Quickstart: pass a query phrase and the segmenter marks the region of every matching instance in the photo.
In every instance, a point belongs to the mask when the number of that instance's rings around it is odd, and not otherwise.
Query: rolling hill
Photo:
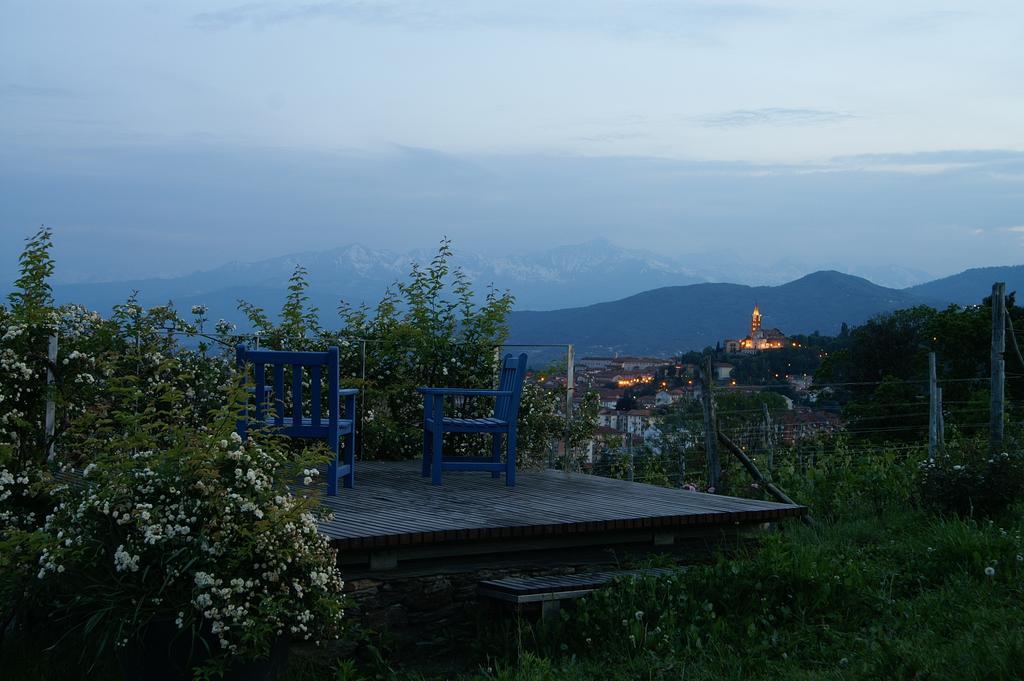
[[[579,353],[592,354],[622,353],[664,355],[711,345],[726,338],[744,337],[754,302],[760,305],[764,327],[777,327],[786,333],[837,333],[844,321],[852,325],[860,323],[879,313],[923,304],[944,305],[946,301],[913,294],[907,291],[879,286],[861,278],[832,271],[814,273],[780,286],[750,286],[708,283],[660,288],[614,301],[589,306],[540,312],[516,311],[510,317],[510,343],[575,343]]]
[[[917,296],[943,300],[962,305],[976,304],[991,293],[992,283],[1000,281],[1005,282],[1007,294],[1014,291],[1024,293],[1024,265],[991,267],[969,269],[957,274],[910,287],[906,291]]]

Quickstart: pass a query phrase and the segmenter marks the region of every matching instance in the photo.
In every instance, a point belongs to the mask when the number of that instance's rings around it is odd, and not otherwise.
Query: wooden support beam
[[[55,393],[55,377],[53,369],[56,365],[58,350],[58,337],[55,331],[48,339],[47,390],[47,395],[45,411],[45,433],[47,445],[47,461],[52,462],[55,457]]]
[[[772,422],[767,403],[762,403],[763,415],[764,421],[763,425],[764,431],[764,446],[767,453],[768,479],[773,478],[774,472],[774,435],[772,427]]]
[[[990,454],[998,454],[1003,450],[1004,428],[1005,361],[1003,355],[1005,348],[1005,283],[999,282],[993,284],[991,303],[992,315],[990,407]]]
[[[797,504],[793,500],[774,484],[766,479],[757,467],[755,463],[747,456],[745,452],[723,433],[718,431],[718,440],[738,459],[748,472],[758,483],[762,484],[765,490],[773,497],[780,502],[790,504]],[[802,518],[805,523],[809,523],[810,519],[809,515]]]
[[[928,354],[929,366],[929,428],[928,457],[929,461],[934,461],[936,455],[938,440],[938,420],[937,416],[938,410],[936,355],[933,351]]]
[[[709,488],[717,491],[720,485],[721,469],[718,455],[716,434],[718,430],[716,410],[712,391],[713,379],[713,367],[712,358],[709,354],[705,359],[700,375],[702,391],[702,403],[704,416],[705,444],[708,472],[708,480]]]
[[[940,455],[945,455],[945,431],[944,424],[942,392],[943,392],[941,388],[937,388],[937,406],[936,411],[938,438],[937,449]]]

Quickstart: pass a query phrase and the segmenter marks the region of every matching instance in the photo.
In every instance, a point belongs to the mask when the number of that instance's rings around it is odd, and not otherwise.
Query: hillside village
[[[694,415],[699,415],[703,393],[698,352],[670,358],[641,356],[585,356],[575,360],[573,370],[574,413],[584,408],[588,393],[597,397],[596,426],[593,439],[586,444],[583,464],[591,466],[616,452],[646,449],[658,452],[668,432],[689,446],[696,446],[701,435],[701,425]],[[771,363],[756,376],[745,365],[758,355],[771,353],[780,358],[787,352],[823,359],[828,351],[809,348],[797,337],[790,338],[777,328],[763,328],[760,308],[755,303],[747,336],[739,339],[726,339],[713,353],[711,384],[719,397],[730,395],[757,403],[780,405],[772,408],[770,434],[775,442],[790,445],[838,432],[844,424],[836,410],[819,405],[820,390],[814,388],[813,373],[805,371],[773,372]],[[535,372],[530,379],[540,387],[564,389],[568,378],[564,370]],[[690,415],[688,426],[680,423],[683,413]]]

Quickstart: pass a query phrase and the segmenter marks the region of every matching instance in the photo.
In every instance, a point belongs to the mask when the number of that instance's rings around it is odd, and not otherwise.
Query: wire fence
[[[785,407],[729,406],[728,400],[717,400],[717,430],[751,459],[769,481],[782,468],[807,474],[811,468],[837,457],[869,457],[885,452],[895,456],[923,461],[929,456],[929,428],[932,415],[927,379],[912,379],[899,382],[920,389],[919,399],[889,401],[866,398],[844,404],[817,405],[807,399]],[[697,400],[677,402],[654,412],[641,428],[607,437],[601,446],[591,451],[582,471],[657,485],[705,490],[711,486],[705,433],[707,425]],[[939,442],[955,446],[972,439],[971,447],[986,448],[992,422],[988,392],[990,377],[938,379],[937,387],[951,391],[960,387],[973,395],[941,401]],[[1007,447],[1015,446],[1024,421],[1024,399],[1006,399],[1003,418],[1007,428]],[[719,446],[718,457],[732,477],[725,491],[735,492],[753,483],[732,459],[731,454]],[[856,386],[866,393],[892,381],[814,383],[809,394],[821,394],[824,390]],[[764,394],[764,385],[726,385],[713,390],[718,395],[744,395],[750,401]],[[1007,383],[1018,396],[1024,394],[1024,374],[1007,374]]]
[[[919,398],[890,401],[863,401],[847,405],[815,403],[809,396],[854,389],[866,394],[888,381],[814,382],[798,404],[766,408],[750,400],[737,406],[725,399],[719,400],[717,429],[758,465],[769,479],[778,467],[805,469],[820,460],[841,454],[849,456],[867,455],[882,450],[916,456],[927,454],[930,408],[927,379],[908,379],[899,382],[918,390]],[[569,342],[544,344],[505,344],[494,347],[496,360],[503,351],[524,350],[533,356],[558,357],[562,360],[552,382],[561,390],[553,415],[565,421],[562,436],[550,439],[540,460],[549,467],[674,487],[705,489],[713,486],[708,473],[707,429],[698,400],[681,399],[644,416],[627,417],[587,439],[570,438],[573,423],[589,415],[575,413],[575,399],[578,395],[574,348]],[[942,437],[985,436],[990,426],[990,408],[984,395],[968,395],[988,388],[989,377],[940,378],[938,385],[957,397],[942,401]],[[351,352],[343,354],[342,378],[358,379],[361,390],[357,415],[362,428],[373,415],[364,406],[374,400],[375,385],[366,379],[378,373],[372,346],[402,344],[402,340],[331,336],[329,342],[345,344]],[[167,336],[195,349],[198,343],[210,343],[209,352],[231,361],[233,347],[241,342],[258,348],[265,339],[259,334],[212,334],[199,330],[167,329]],[[713,389],[718,396],[734,395],[749,396],[764,395],[765,386],[727,384]],[[1017,426],[1024,418],[1024,399],[1007,399],[1005,407],[1009,422]],[[1024,374],[1007,373],[1016,394],[1024,395]],[[387,457],[387,452],[360,452],[360,456]],[[326,339],[296,338],[300,342],[321,342]],[[728,462],[730,454],[722,452],[719,458]]]

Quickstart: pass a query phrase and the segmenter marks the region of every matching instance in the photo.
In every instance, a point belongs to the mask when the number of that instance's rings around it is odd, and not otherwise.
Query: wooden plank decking
[[[362,462],[357,465],[355,489],[340,489],[336,497],[323,497],[323,504],[334,511],[335,519],[321,523],[321,529],[341,549],[375,550],[440,543],[541,537],[644,530],[659,532],[688,528],[743,525],[805,515],[807,508],[800,506],[683,491],[589,475],[548,471],[519,473],[516,487],[507,488],[503,479],[493,479],[489,474],[476,472],[445,472],[442,486],[431,486],[429,478],[422,478],[418,461],[398,462]]]

